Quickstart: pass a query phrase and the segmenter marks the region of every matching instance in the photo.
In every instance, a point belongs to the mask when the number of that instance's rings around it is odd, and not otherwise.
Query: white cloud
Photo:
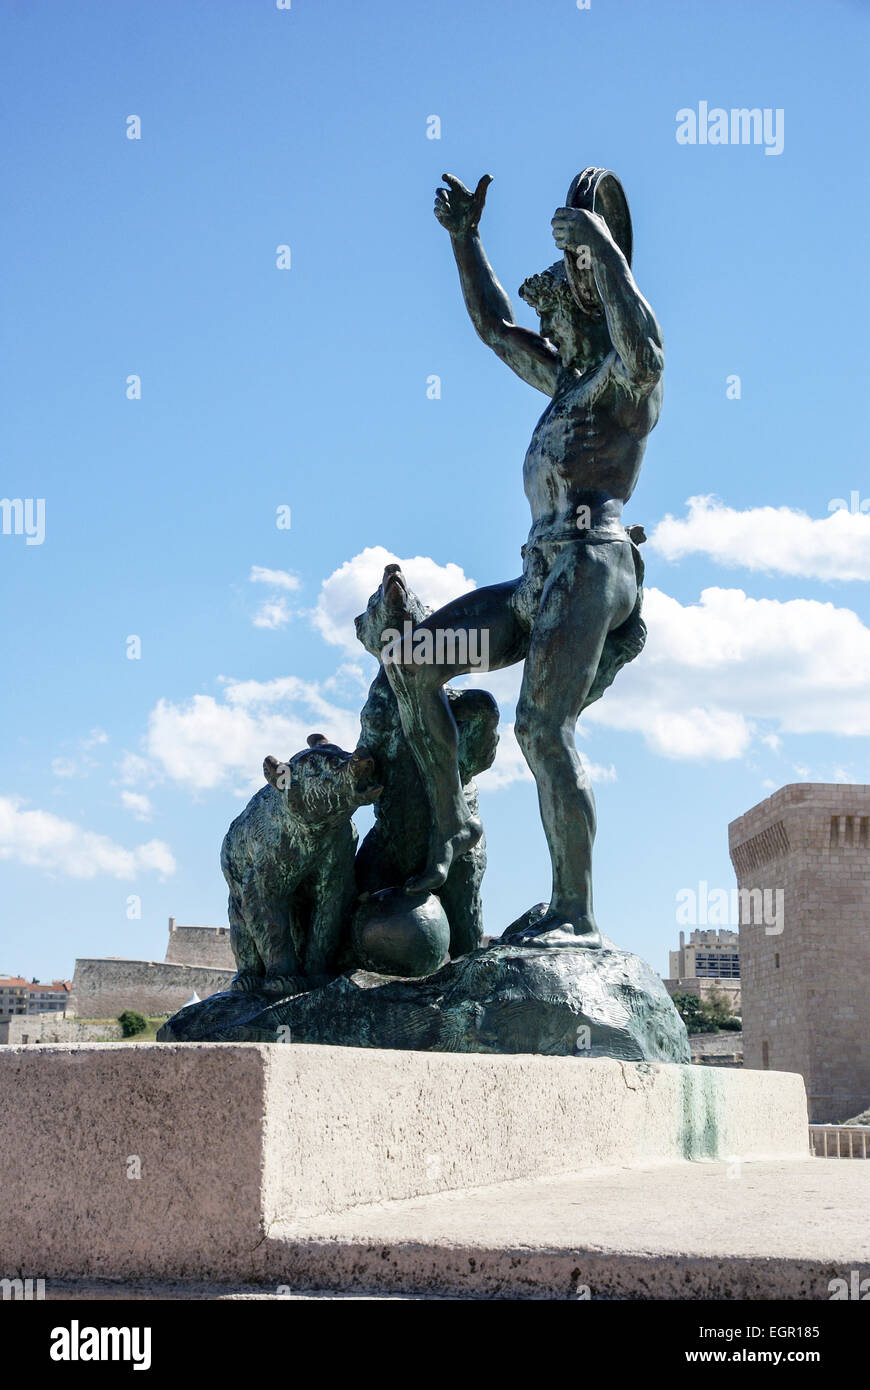
[[[802,511],[785,507],[759,507],[740,511],[711,496],[698,496],[687,499],[688,517],[680,519],[668,515],[653,529],[648,546],[671,562],[691,554],[703,554],[726,566],[831,581],[870,580],[870,514],[840,509],[821,519],[814,519]]]
[[[516,739],[513,723],[499,725],[499,740],[495,762],[490,769],[478,775],[475,780],[482,792],[501,791],[517,782],[532,781],[533,777]]]
[[[612,689],[583,716],[589,722],[642,733],[651,750],[665,757],[724,760],[743,756],[755,736],[771,732],[757,727],[761,720],[774,725],[774,735],[824,733],[857,736],[870,734],[870,631],[851,610],[812,600],[754,600],[738,589],[704,589],[698,604],[685,606],[655,588],[645,591],[645,616],[650,632],[645,652],[618,675]]]
[[[100,765],[94,758],[87,756],[91,749],[108,742],[108,736],[103,730],[96,728],[87,736],[78,740],[78,748],[84,756],[78,757],[59,755],[52,759],[50,766],[54,777],[68,779],[76,777],[87,777],[92,769]]]
[[[255,627],[271,630],[277,630],[287,625],[293,617],[293,612],[284,598],[265,601],[255,613],[251,621]]]
[[[255,627],[270,630],[277,630],[286,626],[295,615],[286,597],[279,593],[264,601],[253,615],[252,622]],[[301,586],[301,579],[291,572],[252,565],[248,582],[263,584],[277,591],[297,591]]]
[[[534,780],[517,741],[514,723],[499,724],[499,742],[495,762],[491,768],[477,776],[475,780],[482,792],[493,792],[503,790],[517,782],[528,782]],[[617,774],[613,765],[606,766],[593,762],[580,750],[580,761],[591,782],[599,784],[616,780]]]
[[[321,683],[304,681],[294,676],[276,678],[266,682],[225,680],[221,699],[200,694],[179,703],[163,698],[151,712],[145,744],[148,759],[127,753],[119,767],[121,781],[130,786],[162,774],[196,792],[227,784],[237,787],[240,777],[251,791],[262,783],[262,760],[268,752],[285,759],[304,747],[308,733],[322,732],[345,748],[355,747],[359,737],[359,706],[363,703],[366,685],[376,670],[373,662],[368,676],[360,662],[370,662],[356,638],[353,622],[379,584],[386,564],[400,562],[412,588],[433,609],[476,586],[455,563],[441,564],[422,556],[401,560],[383,547],[370,547],[342,565],[322,584],[316,607],[309,614],[319,632],[329,644],[341,647],[357,661],[342,663],[334,674]],[[280,597],[263,605],[253,620],[257,626],[275,627],[291,616]],[[294,575],[254,566],[251,580],[289,589],[299,587]],[[353,701],[357,708],[350,710],[335,702],[332,696]]]
[[[590,780],[593,784],[611,783],[617,780],[617,772],[613,763],[606,765],[593,762],[580,750],[579,754],[581,763],[585,770]]]
[[[259,709],[275,705],[286,706],[292,702],[308,710],[311,717],[322,717],[324,721],[340,720],[347,717],[348,712],[335,704],[323,695],[321,686],[318,682],[306,681],[294,676],[274,678],[264,682],[253,680],[242,681],[231,678],[220,678],[224,689],[224,697],[229,704],[247,709]]]
[[[146,795],[125,790],[121,794],[121,800],[124,807],[132,812],[137,820],[148,821],[152,819],[152,806],[150,800]]]
[[[266,584],[271,587],[292,591],[298,590],[301,586],[301,581],[298,576],[288,571],[270,569],[262,566],[253,565],[249,577],[249,582]]]
[[[466,577],[462,569],[456,564],[439,565],[429,557],[417,556],[403,560],[381,546],[367,548],[342,565],[324,581],[311,617],[325,641],[357,657],[362,650],[355,634],[353,618],[365,609],[369,598],[380,584],[385,566],[392,563],[400,564],[409,584],[423,603],[436,610],[452,599],[475,588],[475,581]]]
[[[669,758],[728,760],[744,756],[756,738],[778,753],[782,736],[791,733],[870,734],[870,632],[851,610],[812,600],[755,600],[738,589],[708,588],[697,603],[684,606],[658,589],[647,589],[645,613],[651,635],[645,653],[618,676],[613,688],[584,714],[580,734],[593,724],[640,733],[654,753]],[[338,568],[322,584],[316,606],[308,615],[325,640],[351,656],[321,683],[288,676],[265,681],[224,679],[220,697],[199,694],[186,701],[161,700],[150,715],[143,756],[127,754],[120,765],[121,782],[136,786],[164,776],[196,792],[224,785],[258,787],[265,754],[286,758],[305,746],[307,734],[319,731],[348,749],[358,740],[358,709],[374,667],[357,642],[352,622],[380,582],[384,566],[398,561],[421,599],[433,608],[476,587],[459,566],[419,556],[401,560],[382,546],[368,547]],[[692,527],[696,540],[715,519],[730,518],[739,529],[749,514],[736,513],[711,499],[693,499],[689,522],[664,521],[655,533],[661,553],[687,553]],[[481,778],[481,787],[492,791],[531,778],[506,718],[497,764]],[[505,716],[516,703],[523,671],[521,664],[503,671],[472,673],[464,682],[492,690]],[[773,518],[797,518],[798,525],[844,525],[838,514],[821,524],[786,510],[763,509]],[[255,582],[268,583],[283,574],[285,590],[295,587],[295,576],[254,566]],[[614,767],[585,760],[593,781],[614,780]]]
[[[226,783],[237,785],[240,776],[251,791],[262,785],[262,762],[267,753],[285,759],[304,748],[308,734],[318,731],[347,749],[354,749],[359,739],[359,718],[356,712],[341,708],[325,698],[317,683],[306,683],[293,676],[266,681],[226,681],[223,701],[202,693],[183,703],[160,700],[150,716],[146,741],[149,758],[164,775],[194,791],[207,790]]]
[[[129,851],[105,836],[88,831],[49,812],[22,809],[20,801],[9,797],[0,797],[0,859],[14,860],[25,865],[60,873],[73,878],[88,879],[103,876],[130,880],[143,871],[155,871],[162,877],[172,874],[177,866],[169,847],[162,841],[153,840]]]
[[[146,759],[140,755],[125,751],[117,765],[118,779],[123,785],[147,785],[151,783],[154,777],[153,770]]]
[[[502,711],[509,707],[515,707],[519,698],[524,669],[524,663],[518,663],[512,666],[493,671],[472,672],[451,683],[462,689],[466,685],[485,689],[493,695]]]
[[[371,682],[377,674],[378,666],[375,659],[361,650],[361,657],[365,662],[368,669],[364,669],[362,662],[342,662],[333,675],[322,681],[322,690],[348,698],[354,698],[363,702]]]

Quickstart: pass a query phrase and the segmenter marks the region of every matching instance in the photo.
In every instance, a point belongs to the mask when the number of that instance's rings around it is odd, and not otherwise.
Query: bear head
[[[383,634],[392,628],[402,633],[404,621],[417,625],[431,612],[410,589],[399,565],[391,564],[385,568],[381,584],[369,599],[365,612],[354,619],[356,634],[359,640],[369,653],[379,659],[385,642]]]
[[[330,742],[321,733],[308,736],[308,746],[284,764],[270,756],[262,764],[267,783],[285,796],[287,811],[309,825],[346,820],[360,806],[375,801],[383,789],[374,780],[374,761],[367,749],[360,747],[351,753]]]

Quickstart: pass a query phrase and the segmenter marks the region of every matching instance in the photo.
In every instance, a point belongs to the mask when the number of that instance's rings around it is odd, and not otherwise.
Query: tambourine
[[[606,169],[590,166],[575,177],[568,191],[565,206],[594,212],[603,218],[613,239],[631,265],[633,241],[632,223],[627,199],[621,182],[613,172]],[[564,252],[565,269],[573,295],[582,308],[590,312],[601,308],[597,300],[590,301],[588,271],[578,267],[576,250],[569,249]]]

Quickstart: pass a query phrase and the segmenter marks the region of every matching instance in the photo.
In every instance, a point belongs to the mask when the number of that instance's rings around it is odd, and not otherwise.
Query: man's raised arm
[[[613,239],[605,221],[598,213],[561,207],[552,220],[554,238],[558,246],[573,255],[585,247],[589,250],[591,263],[590,272],[604,308],[610,337],[627,377],[636,390],[646,393],[655,386],[663,373],[664,353],[661,330],[654,313],[636,285],[626,258]]]
[[[559,364],[557,351],[537,333],[516,324],[510,300],[495,275],[484,251],[478,229],[491,176],[483,175],[473,193],[455,176],[446,174],[442,177],[449,188],[437,188],[434,214],[450,234],[466,306],[478,335],[523,380],[548,395],[554,393]]]

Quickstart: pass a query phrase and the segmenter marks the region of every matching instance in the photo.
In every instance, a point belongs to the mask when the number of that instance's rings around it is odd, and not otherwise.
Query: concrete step
[[[831,1299],[833,1280],[870,1279],[870,1164],[814,1160],[791,1162],[709,1162],[612,1169],[504,1183],[355,1208],[347,1212],[272,1227],[264,1259],[277,1280],[293,1289],[377,1290],[381,1294],[550,1299]]]

